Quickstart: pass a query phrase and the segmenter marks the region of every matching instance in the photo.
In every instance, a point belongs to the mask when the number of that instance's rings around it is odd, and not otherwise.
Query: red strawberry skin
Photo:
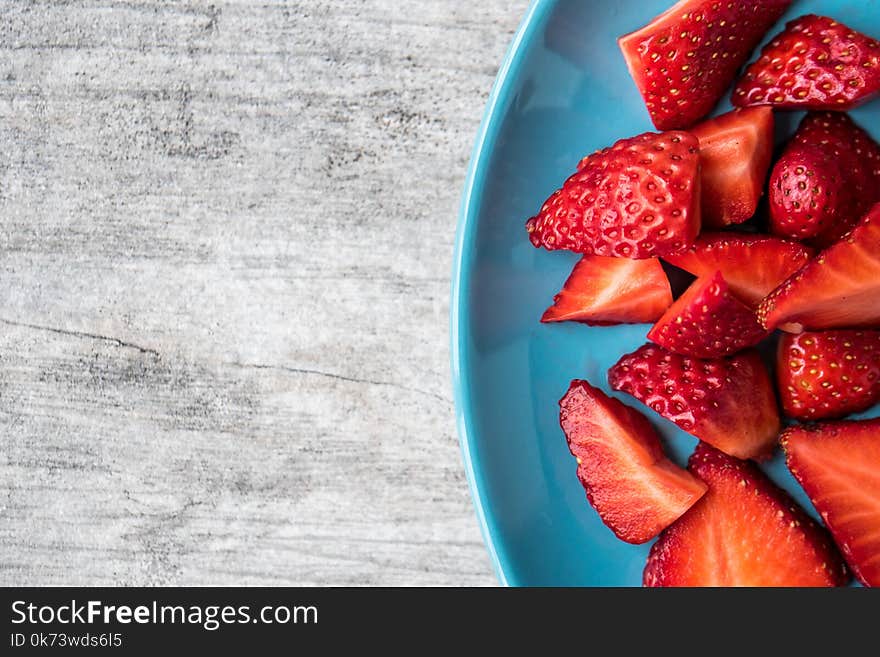
[[[822,251],[765,298],[758,309],[758,317],[764,327],[770,329],[778,327],[790,332],[800,332],[806,329],[856,328],[880,326],[880,204],[876,204],[854,229],[839,241]]]
[[[623,357],[609,370],[609,384],[615,389],[631,395],[685,431],[729,454],[741,458],[764,458],[775,445],[780,429],[780,420],[772,383],[758,353],[752,349],[727,359],[700,360],[672,353],[658,346],[648,344]]]
[[[733,92],[732,103],[741,107],[764,104],[769,104],[779,108],[845,111],[862,103],[880,90],[880,43],[828,17],[807,15],[788,23],[784,31],[773,39],[762,51],[759,59],[748,67]]]
[[[789,468],[803,488],[829,529],[851,569],[862,584],[873,587],[880,586],[880,420],[832,422],[790,428],[782,435],[781,441]]]
[[[693,508],[663,533],[651,549],[643,575],[643,585],[650,587],[816,587],[841,586],[848,582],[847,569],[826,531],[808,516],[787,493],[776,486],[752,463],[735,459],[701,443],[689,460],[688,469],[708,485],[708,492]]]
[[[791,0],[766,0],[759,2],[742,0],[719,2],[715,0],[683,0],[639,30],[621,37],[618,41],[630,72],[643,97],[654,124],[660,130],[688,128],[711,111],[734,78],[737,72],[766,32],[791,4]]]
[[[689,131],[699,139],[701,166],[701,214],[704,227],[722,228],[729,225],[742,223],[754,215],[761,197],[771,162],[774,137],[774,124],[773,113],[770,107],[760,106],[735,110],[696,125]]]
[[[628,323],[647,323],[656,321],[672,303],[673,299],[669,281],[658,259],[635,260],[588,255],[583,257],[575,266],[561,291],[554,298],[554,305],[546,310],[541,322],[578,321],[593,325],[606,325]]]
[[[809,421],[840,417],[867,409],[880,399],[880,330],[831,330],[820,332],[805,332],[797,335],[785,334],[779,342],[777,354],[777,377],[779,395],[785,415],[795,419]]]
[[[538,215],[529,219],[526,227],[533,245],[551,250],[564,249],[586,254],[641,259],[684,251],[692,245],[700,229],[699,154],[697,139],[687,132],[669,132],[664,134],[648,133],[620,141],[583,159],[576,172],[543,205]]]
[[[770,228],[773,234],[783,237],[798,240],[810,239],[831,228],[837,220],[848,221],[849,215],[843,211],[851,202],[852,195],[847,187],[847,179],[843,172],[851,168],[839,168],[839,161],[828,159],[826,151],[816,145],[799,144],[788,148],[774,166],[769,183]]]
[[[715,274],[698,279],[666,312],[647,334],[648,339],[669,350],[682,355],[706,359],[727,356],[757,344],[768,334],[758,321],[754,311],[744,304],[732,294],[720,271]]]
[[[577,472],[591,505],[596,509],[602,520],[621,540],[631,543],[645,543],[678,518],[704,494],[707,486],[665,457],[658,435],[644,416],[582,380],[573,380],[565,396],[560,401],[560,424],[565,434],[571,452],[578,462]]]
[[[734,294],[751,306],[756,306],[772,291],[809,261],[814,252],[811,248],[798,243],[770,236],[741,233],[726,232],[722,233],[705,233],[700,236],[692,249],[682,254],[667,256],[663,258],[669,263],[699,277],[721,272]]]
[[[810,112],[803,120],[787,148],[774,167],[769,182],[769,202],[770,228],[774,234],[794,239],[809,239],[818,246],[828,246],[848,232],[873,204],[880,200],[880,146],[846,114],[834,112]]]

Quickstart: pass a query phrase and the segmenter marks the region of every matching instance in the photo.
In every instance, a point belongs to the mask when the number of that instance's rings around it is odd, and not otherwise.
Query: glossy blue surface
[[[453,275],[451,330],[454,387],[462,450],[479,520],[500,581],[512,585],[638,586],[649,545],[631,546],[617,540],[587,503],[558,422],[558,402],[572,378],[585,378],[609,391],[604,373],[621,355],[643,344],[648,325],[598,328],[575,324],[541,325],[538,320],[578,258],[574,254],[533,249],[527,238],[523,223],[572,171],[581,156],[621,138],[654,129],[616,45],[616,37],[639,27],[670,6],[670,0],[622,0],[594,2],[579,0],[537,0],[530,8],[498,76],[474,150],[462,204]],[[825,13],[873,36],[880,36],[880,7],[875,0],[805,0],[796,2],[779,24],[804,13]],[[696,440],[625,395],[615,395],[649,414],[677,461],[683,465]],[[814,512],[778,457],[767,468],[769,474]],[[880,100],[852,112],[855,119],[880,138]],[[785,139],[802,114],[777,114],[777,140]],[[730,109],[725,100],[716,113]]]

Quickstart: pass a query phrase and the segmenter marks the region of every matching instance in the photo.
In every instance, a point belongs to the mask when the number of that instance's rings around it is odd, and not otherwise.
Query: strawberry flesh
[[[795,239],[809,239],[818,246],[828,246],[848,232],[873,204],[880,200],[880,146],[845,113],[813,112],[807,115],[771,173],[769,185],[770,228],[774,234]]]
[[[754,215],[760,199],[771,162],[774,136],[774,122],[772,110],[768,107],[754,107],[735,110],[699,124],[689,131],[699,139],[701,167],[701,214],[704,227],[722,228],[728,225],[742,223]]]
[[[665,457],[658,435],[646,418],[636,411],[582,380],[573,380],[565,396],[560,401],[560,422],[572,454],[577,460],[577,474],[586,492],[589,503],[596,509],[602,520],[620,539],[630,543],[645,543],[678,518],[704,494],[707,486]]]
[[[772,329],[778,327],[790,332],[799,332],[805,329],[855,328],[880,326],[880,204],[876,204],[853,230],[836,243],[821,252],[785,281],[762,302],[758,310],[758,317],[765,328]]]
[[[587,254],[640,259],[684,251],[692,245],[700,228],[699,152],[697,138],[685,132],[670,132],[662,134],[649,133],[622,140],[583,159],[576,172],[543,205],[538,215],[529,219],[526,226],[532,245],[550,250],[564,249]]]
[[[730,355],[759,343],[768,333],[757,320],[755,312],[733,295],[719,271],[714,274],[698,279],[664,314],[648,333],[648,339],[673,352],[698,358],[716,358]]]
[[[788,428],[781,439],[789,469],[801,485],[826,524],[854,574],[865,586],[880,587],[880,419],[863,421],[840,421]]]
[[[816,15],[806,15],[788,23],[784,31],[776,36],[764,47],[758,60],[749,66],[734,90],[731,103],[741,107],[764,104],[786,109],[803,109],[845,111],[862,103],[880,90],[880,43],[830,18]]]
[[[630,72],[645,102],[655,126],[661,130],[688,128],[711,111],[765,33],[791,4],[791,0],[766,0],[759,2],[740,0],[720,2],[716,0],[682,0],[639,30],[621,37],[618,41]]]
[[[806,514],[788,494],[774,484],[752,463],[735,459],[701,443],[689,460],[688,469],[708,485],[708,493],[683,516],[663,533],[651,549],[643,575],[643,585],[650,587],[814,587],[841,586],[848,582],[847,569],[826,531]]]
[[[773,449],[780,429],[780,420],[772,384],[759,354],[752,349],[730,358],[705,360],[683,356],[648,343],[629,355],[623,356],[609,371],[609,384],[615,389],[631,395],[685,431],[729,454],[742,458],[763,458]]]
[[[595,325],[606,325],[628,323],[646,323],[656,321],[671,304],[673,299],[669,281],[658,259],[635,260],[586,255],[575,266],[559,294],[554,297],[554,305],[547,309],[542,317],[541,322],[578,321]]]
[[[785,414],[793,419],[814,420],[840,417],[867,409],[880,399],[880,330],[832,330],[820,332],[807,332],[795,335],[787,334],[780,339],[777,354],[777,377],[779,394]]]
[[[740,233],[727,232],[723,233],[705,233],[699,237],[692,249],[682,254],[664,257],[666,261],[696,276],[702,277],[720,271],[733,293],[751,306],[757,306],[765,297],[809,260],[813,254],[813,250],[801,244],[770,236]]]

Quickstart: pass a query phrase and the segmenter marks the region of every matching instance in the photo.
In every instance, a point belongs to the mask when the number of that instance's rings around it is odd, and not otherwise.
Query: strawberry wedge
[[[702,216],[703,225],[707,227],[722,228],[729,225],[742,223],[754,215],[763,192],[772,157],[774,134],[774,122],[772,110],[768,107],[755,107],[732,111],[694,126],[690,132],[699,139],[701,164]]]
[[[644,416],[582,380],[574,380],[560,403],[560,422],[572,454],[577,460],[577,474],[586,491],[588,500],[599,514],[602,520],[621,540],[631,543],[645,543],[678,518],[704,494],[706,487],[701,481],[673,463],[665,456],[658,435]]]
[[[631,75],[641,93],[654,124],[660,130],[688,128],[711,111],[763,36],[791,4],[791,0],[740,0],[719,2],[715,0],[682,0],[643,28],[619,38],[618,42]]]
[[[699,141],[692,135],[681,131],[661,134],[648,133],[622,140],[583,159],[575,172],[543,205],[537,215],[527,220],[526,229],[533,245],[551,250],[563,249],[585,254],[642,259],[682,252],[691,247],[700,229]]]
[[[676,353],[697,358],[716,358],[730,355],[759,343],[768,334],[756,319],[755,312],[732,294],[719,271],[714,274],[698,279],[688,289],[666,312],[648,333],[648,339]]]
[[[772,291],[809,261],[813,254],[813,250],[799,243],[768,236],[740,233],[727,232],[723,233],[706,233],[700,236],[692,249],[682,254],[666,256],[664,260],[698,277],[710,275],[720,271],[733,293],[751,306],[756,306]]]
[[[794,419],[810,421],[840,417],[865,410],[880,400],[880,330],[831,330],[783,335],[778,345],[776,371],[779,395],[785,415]]]
[[[584,256],[575,266],[561,291],[554,298],[554,305],[547,309],[541,318],[542,322],[576,321],[594,325],[607,325],[629,323],[647,323],[656,321],[672,303],[672,294],[669,281],[658,259],[635,260],[597,256]]]
[[[788,494],[776,486],[752,463],[735,459],[701,443],[689,460],[689,470],[708,485],[708,492],[693,508],[663,533],[651,549],[643,576],[643,585],[651,587],[817,587],[841,586],[848,581],[847,570],[828,533],[807,515]]]
[[[727,453],[740,458],[763,458],[771,451],[777,440],[780,428],[780,418],[770,377],[758,353],[754,350],[745,351],[731,358],[706,360],[687,357],[670,352],[658,346],[648,344],[621,358],[608,372],[609,384],[615,389],[631,395],[663,417],[673,422],[685,431]]]
[[[829,529],[856,577],[866,586],[880,586],[880,419],[855,422],[838,422],[789,428],[783,435],[781,441],[790,470],[806,492]]]
[[[764,327],[770,329],[778,327],[790,332],[800,332],[805,329],[856,328],[880,325],[880,204],[876,204],[854,229],[838,242],[821,252],[782,284],[763,301],[758,310],[758,316]]]
[[[734,91],[731,103],[740,107],[767,104],[780,108],[843,111],[848,110],[864,102],[880,91],[880,42],[856,31],[846,25],[828,17],[807,14],[792,21],[764,47],[757,61],[749,65]]]

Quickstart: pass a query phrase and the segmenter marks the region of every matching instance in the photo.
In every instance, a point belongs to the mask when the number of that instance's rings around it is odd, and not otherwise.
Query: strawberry
[[[775,37],[764,47],[758,60],[749,66],[735,88],[732,98],[733,104],[741,107],[764,104],[769,104],[779,108],[845,111],[858,105],[880,90],[880,43],[830,18],[814,15],[806,15],[788,23],[784,31]]]
[[[791,332],[799,332],[805,329],[853,328],[880,326],[880,204],[876,204],[854,229],[838,242],[821,252],[785,281],[762,302],[758,310],[758,317],[765,328],[772,329],[778,327]]]
[[[688,128],[711,111],[761,38],[791,4],[791,0],[765,0],[761,2],[742,0],[719,2],[715,0],[682,0],[641,29],[619,38],[618,42],[630,72],[645,102],[655,126],[661,130]]]
[[[744,304],[732,294],[720,272],[696,280],[688,289],[665,313],[647,334],[648,339],[675,353],[698,358],[716,358],[733,354],[745,348],[755,345],[767,336],[767,332],[758,322],[754,311]]]
[[[702,222],[704,226],[722,228],[728,225],[742,223],[753,216],[760,200],[771,161],[774,136],[774,122],[772,110],[768,107],[755,107],[732,111],[699,124],[689,131],[699,139],[701,166],[701,206]]]
[[[777,372],[778,390],[785,414],[792,418],[803,420],[814,420],[839,417],[864,410],[873,405],[880,397],[880,330],[832,330],[821,332],[807,332],[796,335],[786,334],[779,342],[777,354]]]
[[[848,421],[821,423],[816,425],[792,427],[785,431],[781,439],[789,469],[804,489],[827,526],[856,577],[866,586],[880,586],[880,419],[863,421]]]
[[[757,352],[752,350],[727,359],[700,360],[672,353],[660,347],[648,344],[620,359],[609,371],[609,383],[614,389],[628,393],[687,432],[727,453],[740,458],[762,457],[772,449],[780,430],[780,419],[770,378]]]
[[[814,145],[796,144],[786,149],[772,170],[769,186],[770,229],[773,234],[797,240],[806,240],[832,229],[836,221],[848,220],[848,213],[842,211],[853,202],[847,177],[851,167],[838,168],[841,162],[829,159],[826,150]]]
[[[769,185],[770,228],[775,234],[796,239],[810,239],[822,247],[839,240],[875,202],[880,201],[880,146],[845,113],[814,112],[807,115],[771,173]]]
[[[585,255],[575,266],[561,291],[554,298],[554,305],[547,309],[542,317],[541,322],[555,322],[573,320],[595,325],[655,322],[672,303],[672,294],[669,281],[660,263],[656,258],[640,260]]]
[[[704,494],[707,486],[665,457],[658,434],[643,415],[582,380],[573,380],[565,396],[560,401],[560,422],[572,454],[577,459],[577,474],[586,491],[588,500],[599,514],[602,520],[621,540],[631,543],[643,543],[651,539],[680,516]]]
[[[697,139],[686,132],[671,132],[663,134],[648,133],[620,141],[583,159],[576,172],[544,204],[539,214],[526,222],[531,242],[537,247],[543,246],[549,250],[566,249],[581,253],[640,259],[683,251],[691,246],[700,228],[699,154]]]
[[[701,443],[689,460],[688,469],[708,485],[708,493],[679,520],[663,532],[651,549],[643,575],[643,585],[650,587],[802,587],[843,586],[848,580],[847,569],[826,531],[804,512],[788,494],[774,484],[752,463],[735,459]]]
[[[755,306],[787,278],[794,273],[812,257],[813,250],[801,244],[763,235],[726,232],[722,233],[705,233],[699,237],[692,249],[684,253],[663,258],[668,262],[696,276],[707,276],[719,270],[735,295],[750,305]]]

